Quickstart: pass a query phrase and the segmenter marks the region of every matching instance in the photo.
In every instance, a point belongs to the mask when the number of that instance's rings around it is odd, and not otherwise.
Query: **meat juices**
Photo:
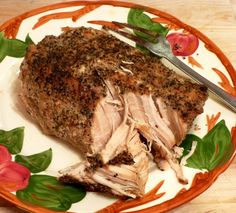
[[[47,36],[36,45],[32,45],[28,48],[27,53],[21,67],[20,78],[22,85],[20,96],[22,102],[30,116],[39,124],[45,134],[53,135],[69,143],[82,152],[87,159],[60,171],[59,180],[67,183],[84,184],[88,190],[106,192],[119,196],[135,198],[143,196],[148,176],[148,165],[150,153],[160,169],[164,169],[164,165],[168,164],[175,172],[180,182],[187,183],[177,158],[182,154],[178,146],[184,138],[196,116],[203,112],[203,106],[207,98],[207,91],[206,87],[192,82],[178,75],[163,65],[158,57],[144,54],[139,50],[121,41],[107,32],[89,28],[79,27],[81,28],[70,29],[58,36]]]

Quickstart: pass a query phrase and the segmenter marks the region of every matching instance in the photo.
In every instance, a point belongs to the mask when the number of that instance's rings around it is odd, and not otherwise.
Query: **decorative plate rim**
[[[64,2],[52,4],[28,11],[12,18],[3,23],[0,27],[0,32],[3,31],[7,32],[9,26],[14,28],[15,31],[9,33],[9,37],[16,37],[17,33],[22,22],[24,20],[38,14],[56,9],[61,9],[69,7],[77,6],[98,5],[108,5],[117,7],[121,7],[142,9],[146,12],[156,15],[165,19],[185,30],[195,35],[204,43],[206,48],[211,52],[215,54],[224,66],[230,77],[232,81],[234,87],[236,87],[236,74],[235,70],[233,66],[229,60],[220,48],[210,39],[197,29],[183,22],[179,19],[163,11],[150,7],[134,3],[122,1],[110,1],[102,0],[92,1],[87,0],[83,1],[76,1]],[[162,212],[173,209],[191,200],[199,195],[211,186],[220,174],[222,174],[229,166],[233,160],[236,154],[236,126],[231,128],[232,142],[234,147],[234,151],[230,159],[224,165],[213,170],[209,172],[199,173],[194,177],[192,185],[189,189],[185,191],[181,191],[173,198],[164,202],[135,212],[152,213],[155,209],[155,212]],[[27,205],[18,200],[15,195],[0,188],[0,196],[5,199],[16,205],[17,207],[27,211],[29,211],[37,213],[41,212],[52,213],[57,211],[48,210],[44,208],[32,206]],[[109,206],[97,212],[110,212]]]

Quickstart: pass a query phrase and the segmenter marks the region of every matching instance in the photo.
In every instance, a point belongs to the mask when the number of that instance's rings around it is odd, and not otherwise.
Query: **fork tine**
[[[153,32],[149,30],[139,27],[126,23],[116,22],[117,21],[113,21],[111,22],[118,26],[122,27],[126,27],[132,29],[146,34],[152,37],[156,38],[159,34],[155,32]]]
[[[117,29],[111,28],[109,27],[108,29],[125,37],[133,41],[142,46],[145,46],[146,42],[146,41],[130,33],[128,33],[124,31],[120,30],[115,30]]]

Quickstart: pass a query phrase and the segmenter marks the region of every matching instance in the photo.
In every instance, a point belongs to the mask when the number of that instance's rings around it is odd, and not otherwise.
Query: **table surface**
[[[233,5],[236,9],[236,0],[176,0],[139,0],[138,3],[141,4],[153,7],[166,11],[192,26],[197,28],[211,39],[220,47],[230,60],[236,69],[236,11],[233,11]],[[180,212],[185,213],[191,212],[192,213],[202,213],[209,212],[213,213],[218,212],[236,212],[236,158],[231,165],[216,181],[209,189],[199,196],[191,201],[174,210],[170,211],[172,213]],[[0,24],[9,19],[26,11],[39,7],[58,2],[66,2],[66,0],[6,0],[0,0]],[[24,211],[18,209],[8,202],[0,198],[0,213],[24,213]],[[125,0],[131,2],[137,2],[134,0]]]

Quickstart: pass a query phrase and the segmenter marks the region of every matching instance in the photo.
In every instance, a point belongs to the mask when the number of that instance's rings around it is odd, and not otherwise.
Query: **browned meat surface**
[[[22,82],[22,89],[20,93],[21,100],[30,116],[40,125],[44,133],[56,136],[70,143],[85,155],[85,161],[62,170],[60,180],[66,182],[85,184],[89,190],[97,191],[110,192],[119,196],[139,197],[143,195],[148,175],[148,152],[152,153],[154,159],[160,169],[167,162],[174,171],[181,182],[186,183],[187,181],[177,160],[181,151],[175,146],[181,143],[196,116],[202,112],[207,95],[206,88],[181,77],[163,65],[157,57],[145,55],[137,49],[121,41],[104,31],[81,27],[76,29],[71,29],[58,36],[47,36],[36,45],[31,45],[21,66],[20,78]]]

